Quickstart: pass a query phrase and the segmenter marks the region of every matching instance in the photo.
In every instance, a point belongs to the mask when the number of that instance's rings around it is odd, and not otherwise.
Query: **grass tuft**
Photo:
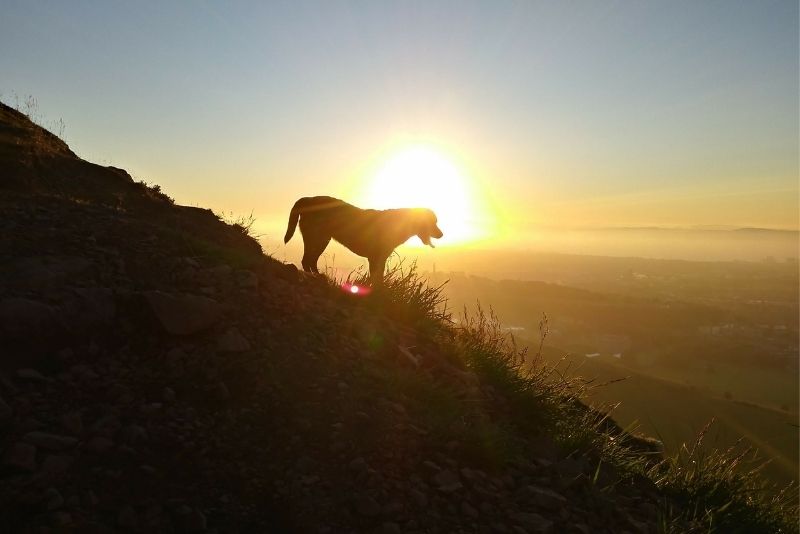
[[[679,512],[672,514],[689,526],[692,531],[730,533],[798,533],[797,487],[793,485],[777,490],[766,483],[760,475],[765,463],[760,462],[753,448],[730,447],[726,450],[708,449],[703,446],[703,441],[713,423],[712,420],[698,435],[695,441],[689,447],[685,444],[673,455],[653,467],[648,473],[659,488],[678,505]]]
[[[251,210],[250,215],[242,215],[236,216],[231,212],[225,213],[224,211],[219,213],[215,213],[218,219],[232,227],[239,232],[245,235],[257,240],[263,236],[263,234],[255,234],[253,230],[253,226],[257,219],[256,218]]]
[[[381,286],[374,287],[367,300],[369,305],[389,318],[418,329],[424,333],[431,335],[444,331],[452,325],[452,316],[447,306],[447,301],[443,293],[445,283],[435,287],[428,286],[427,280],[419,274],[415,261],[406,267],[403,260],[389,263]],[[370,287],[369,273],[354,270],[341,280],[330,278],[331,282],[337,286],[344,284],[365,287]]]

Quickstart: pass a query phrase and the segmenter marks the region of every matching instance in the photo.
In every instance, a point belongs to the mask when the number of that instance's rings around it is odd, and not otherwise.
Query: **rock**
[[[29,443],[21,442],[16,442],[9,447],[5,452],[2,464],[11,469],[21,471],[27,471],[31,472],[36,471],[37,466],[36,461],[36,446]]]
[[[119,512],[117,518],[118,525],[124,529],[131,530],[136,530],[139,525],[138,515],[133,507],[129,505],[125,505]]]
[[[583,474],[592,474],[593,471],[588,461],[583,458],[566,458],[555,464],[554,467],[562,478],[575,478]]]
[[[419,508],[423,508],[427,507],[428,503],[428,499],[427,495],[423,492],[417,489],[413,489],[409,491],[409,495]]]
[[[465,516],[473,519],[477,519],[479,515],[478,511],[473,507],[466,501],[462,501],[460,506],[461,510],[461,513]]]
[[[62,428],[74,436],[80,436],[83,431],[83,427],[82,416],[80,412],[70,412],[62,416],[60,420]]]
[[[249,342],[240,332],[237,328],[231,327],[217,339],[217,348],[222,352],[242,352],[250,350],[251,346]]]
[[[60,330],[62,326],[53,308],[43,303],[28,299],[14,297],[0,300],[0,338],[21,339],[27,338],[32,339],[47,337]]]
[[[148,436],[147,431],[142,427],[135,424],[131,424],[124,428],[121,433],[121,438],[124,443],[130,446],[136,446],[148,440]]]
[[[65,528],[72,525],[73,521],[71,514],[62,510],[60,510],[53,513],[52,519],[52,523],[57,527]]]
[[[48,511],[52,511],[56,510],[60,508],[64,505],[64,499],[60,492],[54,487],[49,487],[44,494],[44,500],[46,503],[46,507]]]
[[[212,390],[217,400],[224,402],[230,400],[230,394],[229,390],[224,382],[219,382]]]
[[[369,467],[365,460],[361,457],[357,457],[349,463],[348,467],[352,471],[357,473],[361,473],[366,472]]]
[[[522,497],[527,500],[530,500],[539,507],[551,510],[557,510],[568,503],[567,499],[560,494],[552,490],[531,485],[524,488],[521,492]]]
[[[387,522],[382,524],[381,531],[384,534],[402,534],[402,530],[398,524],[393,522]]]
[[[78,440],[74,437],[62,436],[38,431],[34,431],[25,435],[22,439],[26,442],[46,450],[59,451],[71,448],[77,444]]]
[[[85,258],[73,256],[66,256],[48,255],[20,258],[10,264],[11,279],[15,285],[40,291],[53,288],[88,271],[93,262]]]
[[[70,369],[70,373],[76,380],[80,380],[86,382],[92,382],[96,381],[99,377],[99,375],[87,365],[82,365],[73,365]]]
[[[432,473],[437,473],[441,471],[441,467],[433,461],[427,460],[422,463],[422,466],[427,472]]]
[[[13,411],[9,405],[0,397],[0,425],[10,421],[13,415]]]
[[[100,435],[105,437],[112,438],[121,427],[121,423],[118,417],[112,414],[113,415],[107,415],[100,418],[92,425],[91,430],[92,434]]]
[[[554,523],[538,514],[532,513],[521,512],[513,515],[513,520],[523,527],[524,531],[530,534],[550,534],[554,533]]]
[[[634,532],[637,533],[647,534],[649,530],[647,524],[634,518],[629,514],[623,512],[624,523]]]
[[[445,493],[451,493],[462,488],[463,486],[457,474],[450,470],[444,470],[435,474],[432,478],[433,482],[435,483],[439,490]]]
[[[52,476],[60,474],[66,471],[74,461],[74,457],[64,454],[58,455],[48,455],[43,462],[39,470],[39,473],[44,476]]]
[[[30,381],[35,382],[51,382],[52,380],[44,376],[38,371],[34,369],[30,368],[23,368],[16,371],[16,376],[21,379]]]
[[[251,271],[247,270],[237,270],[236,273],[236,278],[238,287],[245,289],[252,289],[254,290],[258,288],[258,283],[259,283],[257,275]]]
[[[396,517],[401,515],[404,509],[403,503],[395,500],[390,502],[383,507],[382,512],[383,515],[389,517]]]
[[[116,305],[113,293],[109,288],[78,288],[74,289],[75,297],[59,307],[59,314],[69,331],[80,331],[110,323],[116,315]]]
[[[175,512],[176,519],[178,524],[179,530],[186,532],[198,532],[206,530],[207,526],[207,521],[205,516],[200,510],[192,508],[187,505],[181,505]]]
[[[92,490],[88,490],[82,495],[81,502],[84,507],[93,507],[97,505],[99,501],[96,495]]]
[[[368,496],[358,496],[355,500],[355,507],[357,512],[361,515],[367,517],[374,517],[380,514],[381,508],[373,498]]]
[[[295,466],[298,471],[302,473],[310,473],[317,468],[317,462],[308,456],[302,456],[296,461]]]
[[[191,335],[207,329],[217,323],[222,314],[222,308],[215,300],[205,297],[187,294],[181,295],[173,295],[159,291],[146,291],[144,295],[151,309],[166,331],[174,335]]]
[[[92,452],[99,454],[105,453],[114,447],[114,442],[110,439],[103,436],[98,435],[91,438],[86,445],[87,449]]]
[[[111,386],[108,391],[108,396],[112,399],[118,404],[128,404],[132,402],[134,398],[131,389],[127,386],[123,384],[117,383]]]

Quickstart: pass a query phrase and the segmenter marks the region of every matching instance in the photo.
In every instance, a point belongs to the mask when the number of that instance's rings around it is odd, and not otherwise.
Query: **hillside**
[[[651,441],[631,436],[578,401],[579,386],[546,373],[518,376],[517,353],[505,345],[491,320],[453,326],[434,313],[438,296],[410,276],[395,273],[385,293],[356,298],[322,278],[310,276],[265,256],[243,227],[227,225],[208,210],[178,206],[156,188],[134,182],[124,170],[83,162],[65,144],[14,110],[0,104],[0,484],[0,513],[9,532],[515,532],[548,533],[706,531],[709,522],[726,532],[793,531],[795,512],[776,501],[754,500],[747,482],[721,472],[714,493],[701,491],[707,476],[682,463],[659,463]]]
[[[798,425],[797,331],[791,327],[776,331],[758,326],[768,320],[766,314],[750,320],[762,303],[748,304],[753,309],[739,308],[738,314],[731,300],[712,304],[600,292],[541,282],[496,280],[441,272],[430,278],[436,283],[447,281],[444,292],[456,310],[477,300],[490,304],[521,343],[538,344],[537,323],[546,312],[550,328],[545,353],[550,363],[562,362],[596,384],[616,381],[607,387],[593,389],[589,402],[594,405],[618,405],[613,414],[623,427],[638,423],[640,430],[663,440],[667,454],[677,452],[683,443],[690,442],[711,419],[716,421],[710,437],[718,448],[727,448],[740,442],[756,448],[770,464],[763,469],[764,476],[782,486],[798,479]],[[775,322],[796,325],[796,294],[789,295],[789,286],[795,294],[797,283],[786,282],[781,293],[786,299],[782,314],[775,313]],[[763,285],[755,278],[745,287],[754,294],[769,292],[775,280]],[[735,324],[735,328],[723,329],[716,335],[708,335],[703,325]],[[772,265],[767,265],[758,275],[770,272]],[[602,354],[588,359],[585,354]]]

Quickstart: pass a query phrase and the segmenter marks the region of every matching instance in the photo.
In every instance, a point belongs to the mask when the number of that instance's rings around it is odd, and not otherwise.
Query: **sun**
[[[389,156],[368,179],[364,196],[365,207],[380,209],[407,207],[417,207],[430,208],[435,212],[444,235],[440,242],[445,243],[459,243],[474,239],[477,235],[474,224],[475,216],[475,204],[470,181],[445,153],[431,146],[425,145],[411,145],[403,148]],[[416,242],[412,240],[408,243],[412,245]]]

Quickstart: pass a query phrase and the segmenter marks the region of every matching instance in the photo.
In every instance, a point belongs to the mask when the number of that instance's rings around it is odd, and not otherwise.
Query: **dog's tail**
[[[290,212],[287,230],[284,239],[284,243],[288,243],[294,234],[297,225],[299,220],[300,215],[303,205],[307,199],[305,197],[296,201]]]

